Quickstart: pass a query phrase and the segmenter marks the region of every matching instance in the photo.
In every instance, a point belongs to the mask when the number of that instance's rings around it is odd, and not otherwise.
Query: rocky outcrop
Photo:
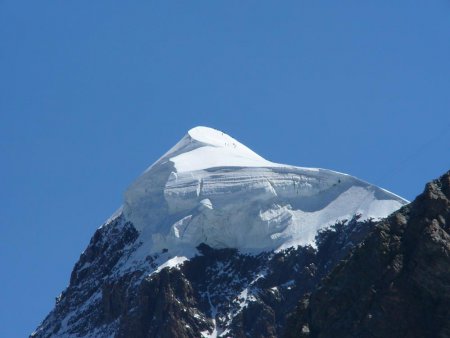
[[[423,193],[417,197],[415,201],[399,210],[377,225],[374,230],[352,253],[343,263],[339,264],[323,282],[321,286],[308,297],[304,297],[299,304],[296,312],[290,320],[286,337],[450,337],[450,170],[439,179],[427,184]]]
[[[46,337],[68,335],[75,332],[80,335],[86,335],[94,328],[99,327],[111,321],[117,316],[115,308],[111,308],[109,299],[118,292],[108,287],[113,268],[118,264],[119,260],[128,255],[130,250],[129,246],[136,241],[138,234],[132,224],[125,221],[120,217],[106,225],[96,231],[87,248],[81,255],[72,272],[69,286],[57,297],[54,310],[48,315],[37,330],[31,335],[37,337]],[[130,275],[121,278],[129,279]],[[133,275],[140,274],[137,270]],[[66,331],[69,326],[70,331]]]
[[[124,314],[120,321],[120,326],[115,336],[120,337],[198,337],[200,332],[209,330],[209,322],[202,317],[201,312],[197,310],[198,306],[197,302],[197,298],[191,284],[182,273],[180,270],[167,268],[156,274],[151,278],[145,278],[140,287],[137,297],[138,301],[137,307]]]
[[[213,249],[204,244],[199,246],[199,255],[188,261],[178,268],[166,269],[145,279],[139,293],[140,305],[121,320],[120,337],[189,337],[208,336],[214,332],[225,337],[280,337],[284,331],[286,315],[294,309],[298,299],[314,288],[317,284],[367,233],[374,224],[370,221],[360,222],[355,218],[349,222],[341,222],[320,233],[317,239],[318,247],[299,247],[276,253],[263,253],[255,256],[242,254],[233,249]]]
[[[276,253],[266,252],[256,255],[243,254],[234,249],[214,249],[204,244],[198,246],[198,255],[178,266],[158,269],[158,259],[168,260],[170,253],[165,250],[159,254],[149,255],[146,259],[147,267],[120,270],[130,251],[138,249],[141,243],[137,242],[136,231],[132,225],[121,217],[98,230],[73,270],[69,287],[60,296],[54,309],[32,337],[73,337],[77,336],[92,337],[207,337],[215,333],[222,336],[245,337],[279,337],[284,331],[287,314],[294,310],[298,299],[315,288],[318,283],[368,232],[374,223],[370,220],[362,222],[356,217],[349,221],[340,222],[317,235],[317,249],[310,246],[293,248]]]

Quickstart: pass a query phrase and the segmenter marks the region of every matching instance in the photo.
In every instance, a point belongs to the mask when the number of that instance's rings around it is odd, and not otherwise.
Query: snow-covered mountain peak
[[[385,217],[407,202],[393,194],[351,176],[325,169],[296,167],[274,163],[266,160],[230,136],[220,131],[205,127],[197,127],[192,129],[172,148],[141,175],[126,191],[123,213],[134,225],[139,232],[146,251],[150,252],[165,249],[182,253],[204,243],[216,248],[232,247],[245,251],[257,252],[313,243],[317,231],[340,220],[349,219],[358,214],[364,219]]]
[[[198,127],[190,130],[180,141],[136,179],[125,193],[123,206],[98,229],[72,272],[69,287],[58,297],[55,308],[31,336],[36,337],[140,337],[165,332],[170,336],[272,336],[284,322],[285,315],[295,307],[296,301],[316,283],[366,235],[375,222],[365,220],[385,217],[406,203],[402,198],[352,176],[325,169],[297,167],[274,163],[266,160],[233,138],[215,129]],[[253,331],[253,325],[242,324],[243,318],[261,318],[254,325],[264,331]],[[300,246],[317,245],[317,252]],[[334,227],[330,230],[317,234],[329,225]],[[214,250],[230,247],[238,250]]]
[[[238,146],[241,147],[245,147],[236,140],[230,136],[220,131],[213,128],[201,126],[198,126],[193,128],[188,131],[187,136],[191,138],[194,142],[195,141],[202,143],[206,145],[217,147],[234,147]]]
[[[168,160],[175,164],[175,172],[184,172],[204,169],[209,168],[229,166],[243,167],[264,166],[277,165],[266,160],[238,141],[225,133],[215,129],[207,127],[198,126],[189,130],[187,134],[159,160],[148,169],[150,169],[155,166],[165,164]]]

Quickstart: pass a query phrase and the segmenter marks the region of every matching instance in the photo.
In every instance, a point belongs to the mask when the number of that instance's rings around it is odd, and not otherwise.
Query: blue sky
[[[20,1],[0,0],[0,149],[1,153],[0,226],[0,300],[0,337],[24,337],[35,328],[53,306],[55,297],[67,286],[72,267],[97,227],[121,204],[123,191],[144,169],[173,145],[193,126],[206,125],[225,131],[269,160],[303,166],[321,167],[348,173],[411,199],[422,190],[425,182],[450,169],[450,1],[282,1]]]

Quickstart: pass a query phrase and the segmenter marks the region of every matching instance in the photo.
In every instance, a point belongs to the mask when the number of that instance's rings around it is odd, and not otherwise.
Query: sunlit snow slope
[[[205,127],[197,127],[192,129],[168,152],[141,175],[126,191],[123,212],[126,218],[132,222],[139,232],[146,251],[158,251],[166,248],[181,255],[203,242],[215,248],[233,247],[245,252],[281,249],[296,245],[314,244],[314,238],[318,230],[343,219],[348,219],[358,213],[364,218],[383,218],[407,202],[398,196],[348,175],[324,169],[304,168],[278,164],[266,160],[233,138],[217,130]]]

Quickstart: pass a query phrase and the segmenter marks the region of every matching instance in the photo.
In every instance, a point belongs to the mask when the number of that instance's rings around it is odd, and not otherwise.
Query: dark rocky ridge
[[[147,257],[148,268],[139,267],[124,273],[118,273],[120,266],[131,252],[139,247],[138,235],[132,224],[120,217],[97,231],[72,272],[69,286],[58,298],[55,308],[32,336],[37,337],[198,337],[210,333],[216,328],[219,334],[225,330],[226,336],[241,337],[278,337],[284,332],[286,315],[295,309],[298,299],[315,288],[318,282],[358,243],[363,239],[373,225],[372,221],[359,222],[356,216],[352,221],[338,223],[330,229],[321,232],[317,238],[317,250],[310,247],[293,248],[279,253],[267,252],[255,256],[242,254],[232,249],[215,250],[205,245],[199,245],[199,255],[176,268],[165,268],[158,272],[151,273],[157,266],[156,261],[161,257],[170,257],[170,251]]]
[[[287,337],[443,337],[450,337],[450,170],[437,180],[427,184],[423,193],[416,198],[414,202],[402,208],[377,225],[372,233],[352,253],[345,262],[339,264],[323,282],[323,284],[308,297],[303,298],[289,322]]]

